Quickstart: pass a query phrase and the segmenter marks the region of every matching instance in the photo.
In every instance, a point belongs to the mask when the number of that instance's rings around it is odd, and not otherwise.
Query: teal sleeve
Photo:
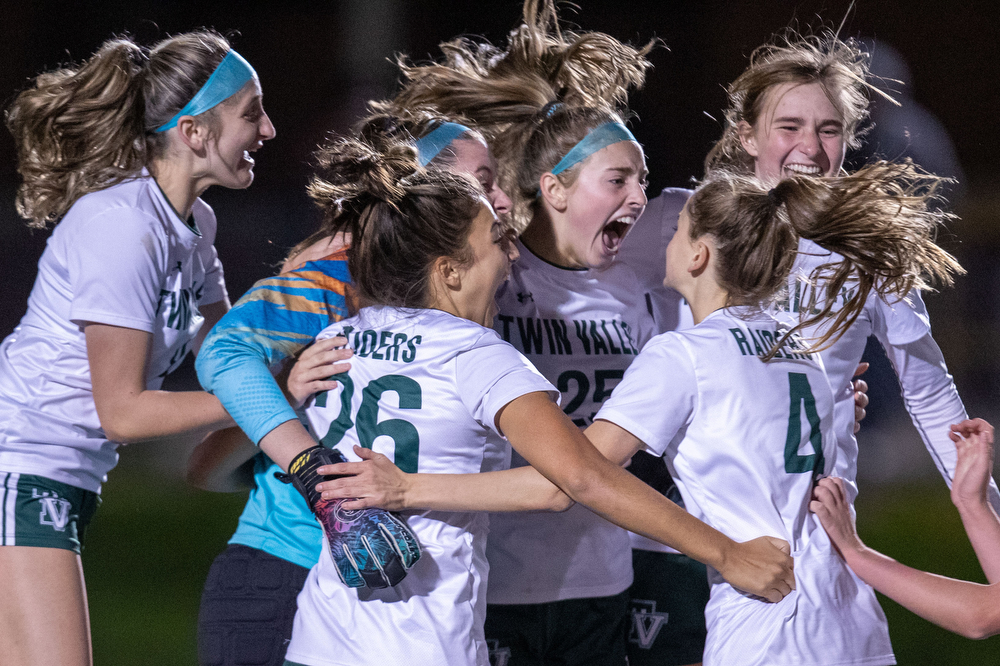
[[[204,341],[196,361],[196,369],[203,388],[218,397],[225,408],[253,442],[257,443],[276,426],[297,417],[271,373],[285,360],[293,356],[310,343],[326,326],[347,316],[347,291],[350,280],[346,258],[331,259],[309,262],[301,269],[263,280],[255,284],[215,326]]]

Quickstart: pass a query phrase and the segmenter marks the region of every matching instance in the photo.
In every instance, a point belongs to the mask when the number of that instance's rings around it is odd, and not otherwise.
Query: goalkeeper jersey
[[[242,429],[256,442],[277,425],[297,417],[271,374],[308,344],[330,323],[345,318],[353,302],[345,248],[322,259],[308,262],[299,269],[257,282],[214,327],[202,346],[196,365],[203,388],[217,396]],[[273,476],[281,469],[261,451],[254,459],[254,484],[236,530],[229,543],[252,547],[310,569],[318,560],[322,544],[322,530],[300,494]]]
[[[823,528],[808,509],[815,477],[828,474],[836,465],[837,447],[833,418],[834,398],[819,355],[802,353],[802,341],[787,343],[773,360],[764,364],[757,355],[771,347],[779,326],[770,316],[744,308],[724,308],[713,313],[693,329],[656,336],[643,350],[596,417],[615,423],[643,441],[650,452],[664,456],[685,500],[687,511],[738,542],[766,535],[782,538],[791,544],[797,589],[774,605],[738,592],[710,568],[711,598],[705,612],[708,631],[704,664],[895,664],[883,614],[870,587],[862,583],[835,552]]]
[[[509,467],[510,447],[496,429],[495,416],[502,407],[524,394],[544,390],[557,399],[558,393],[521,354],[491,330],[439,310],[372,307],[326,329],[319,337],[346,336],[355,352],[350,373],[339,376],[337,389],[317,395],[305,410],[312,433],[325,445],[339,449],[349,460],[359,460],[352,447],[356,443],[384,454],[405,472],[440,473],[473,473]],[[486,564],[485,555],[488,513],[422,511],[403,513],[422,547],[422,556],[399,585],[382,590],[354,589],[342,584],[326,545],[299,598],[293,637],[286,656],[289,661],[315,665],[344,664],[489,664],[484,636]]]

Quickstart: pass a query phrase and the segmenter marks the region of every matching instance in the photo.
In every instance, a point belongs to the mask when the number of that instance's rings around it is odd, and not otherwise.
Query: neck
[[[206,188],[198,184],[192,176],[191,170],[184,165],[172,160],[158,159],[152,162],[148,168],[153,177],[171,205],[182,220],[187,220],[190,216],[194,202],[197,198]]]
[[[560,251],[555,231],[555,226],[549,212],[543,208],[537,210],[528,226],[520,237],[521,242],[535,255],[549,263],[566,268],[581,268],[578,263],[564,253]]]
[[[698,280],[682,294],[690,305],[695,325],[701,323],[708,315],[717,310],[727,306],[729,298],[728,292],[723,289],[713,280]]]

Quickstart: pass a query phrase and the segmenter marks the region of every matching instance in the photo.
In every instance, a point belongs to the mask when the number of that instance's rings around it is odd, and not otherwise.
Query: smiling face
[[[842,115],[830,100],[819,82],[803,83],[788,83],[777,86],[766,94],[762,110],[753,128],[743,122],[741,129],[741,143],[748,154],[754,158],[756,175],[762,182],[774,184],[782,179],[799,175],[828,176],[837,174],[843,163],[846,147],[846,134]]]
[[[473,221],[468,240],[468,248],[473,258],[472,263],[461,271],[462,309],[458,315],[487,327],[491,326],[497,313],[495,295],[499,287],[509,277],[511,264],[518,258],[518,249],[490,206],[484,202],[477,217]]]
[[[211,183],[234,189],[246,189],[253,181],[254,175],[253,171],[254,161],[250,154],[262,146],[263,142],[276,136],[275,130],[262,105],[262,95],[259,81],[255,78],[227,100],[213,109],[216,115],[215,135],[207,144],[208,173]]]
[[[555,263],[566,267],[600,269],[606,268],[613,263],[624,239],[643,211],[647,202],[645,191],[647,172],[642,148],[634,141],[622,141],[608,146],[591,155],[582,163],[577,178],[567,190],[564,215],[553,216],[553,230],[556,254]]]
[[[486,143],[478,137],[471,137],[466,138],[459,138],[451,143],[451,147],[455,154],[455,171],[470,175],[476,179],[482,186],[484,194],[498,216],[502,216],[510,212],[512,205],[510,198],[499,186],[496,181],[496,162]]]
[[[677,228],[666,249],[666,276],[663,283],[665,287],[672,288],[683,294],[684,286],[690,277],[687,270],[695,250],[693,241],[690,236],[691,223],[687,202],[679,213]]]

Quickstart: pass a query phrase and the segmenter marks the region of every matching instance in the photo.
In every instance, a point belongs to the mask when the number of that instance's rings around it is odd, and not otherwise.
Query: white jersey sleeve
[[[932,337],[925,307],[919,292],[913,291],[905,301],[891,306],[880,299],[873,332],[882,345],[897,374],[906,408],[935,465],[950,489],[957,461],[957,455],[954,443],[949,439],[950,425],[967,419],[968,415],[945,363],[941,350]],[[992,478],[988,488],[989,501],[996,511],[1000,511],[1000,492]],[[849,489],[856,493],[854,486]]]
[[[480,345],[456,356],[456,384],[461,387],[460,398],[475,420],[503,437],[495,421],[497,413],[513,400],[531,392],[546,391],[558,405],[560,393],[530,364],[525,357],[491,331],[491,335],[482,341]]]
[[[203,238],[197,249],[205,269],[205,278],[204,287],[199,297],[199,304],[209,304],[219,302],[228,299],[224,276],[223,267],[214,244],[217,227],[217,220],[211,207],[200,199],[196,199],[192,212]]]
[[[694,366],[679,336],[670,332],[656,338],[641,351],[611,396],[601,408],[596,417],[613,423],[626,430],[642,441],[650,452],[658,456],[664,455],[670,443],[681,434],[693,415],[697,398],[697,387]],[[665,377],[670,377],[669,390],[659,390]]]
[[[155,232],[156,220],[143,210],[121,207],[103,211],[74,228],[74,245],[82,250],[68,254],[67,263],[70,285],[74,294],[69,318],[76,323],[92,322],[136,329],[151,333],[165,276],[167,249],[162,237]],[[101,241],[87,243],[87,237]]]

